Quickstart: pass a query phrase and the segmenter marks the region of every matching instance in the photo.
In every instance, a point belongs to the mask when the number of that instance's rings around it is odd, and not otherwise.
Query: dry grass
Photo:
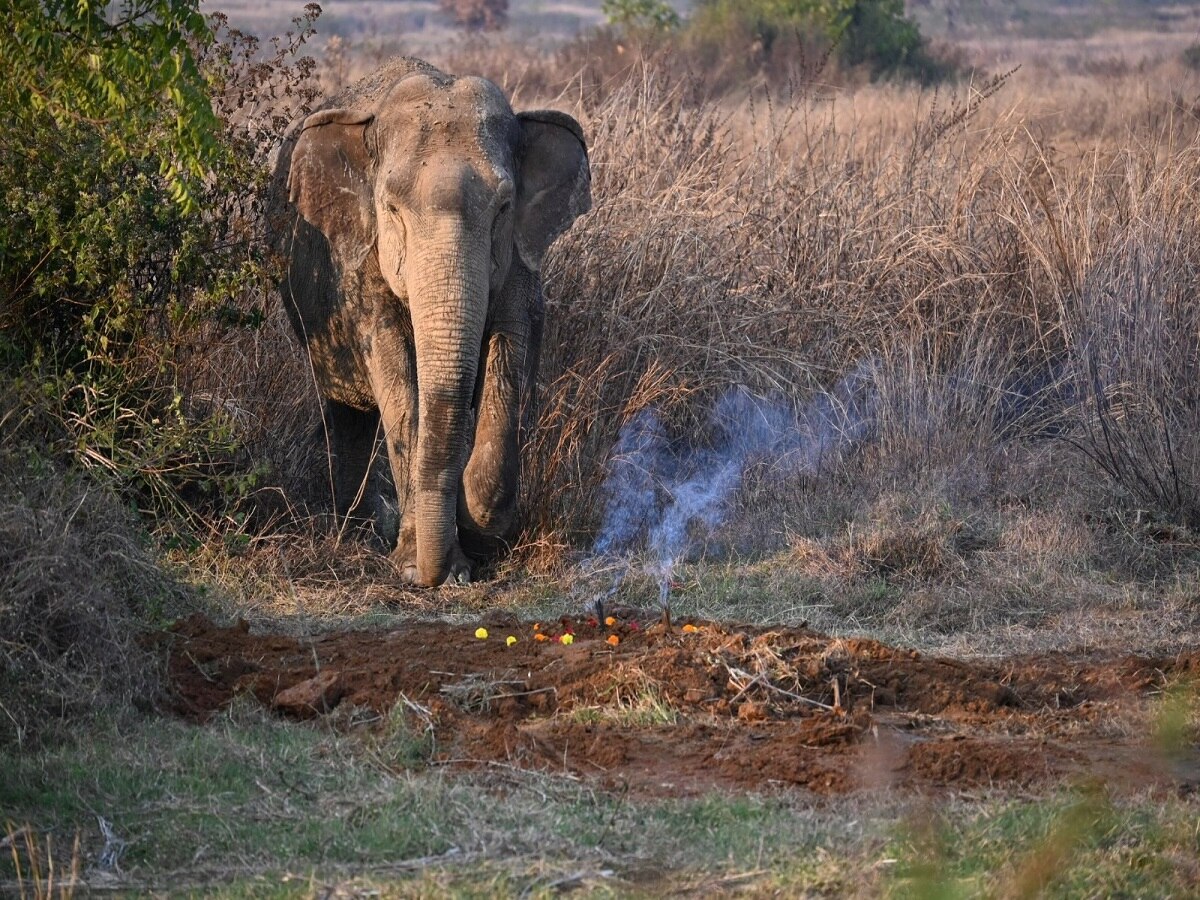
[[[527,527],[499,582],[459,599],[470,609],[508,595],[507,576],[568,576],[597,527],[607,460],[621,426],[640,410],[656,406],[680,441],[703,441],[709,407],[730,385],[742,385],[795,411],[857,391],[839,424],[852,435],[800,467],[766,459],[751,469],[724,528],[695,543],[690,559],[790,559],[801,575],[861,601],[848,618],[872,628],[912,613],[946,631],[1040,622],[1080,606],[1144,607],[1169,579],[1190,581],[1200,453],[1194,376],[1200,161],[1196,107],[1200,78],[1171,58],[1098,72],[1030,64],[1011,77],[931,91],[909,86],[804,83],[723,93],[662,54],[619,53],[599,39],[534,59],[503,39],[454,45],[433,61],[453,71],[483,71],[514,93],[518,109],[549,104],[569,109],[582,120],[591,144],[595,206],[553,249],[545,267],[549,310],[537,423],[526,453],[522,501]],[[269,328],[195,359],[201,395],[233,411],[251,456],[279,485],[281,531],[254,531],[241,561],[204,550],[196,562],[258,608],[305,615],[362,612],[377,604],[430,613],[446,603],[406,591],[355,537],[317,519],[329,491],[318,405],[302,359],[278,317]],[[350,78],[375,58],[350,46],[339,63]]]
[[[583,114],[593,141],[596,207],[559,246],[547,268],[552,300],[542,424],[535,438],[528,502],[535,528],[587,532],[589,521],[571,521],[570,511],[593,511],[604,455],[620,423],[645,405],[664,405],[683,434],[694,430],[715,395],[734,383],[799,406],[866,365],[873,395],[869,442],[833,481],[854,482],[861,501],[877,502],[863,481],[1003,481],[1013,449],[1067,432],[1092,445],[1085,400],[1154,382],[1152,397],[1166,396],[1191,384],[1184,345],[1165,356],[1148,350],[1194,334],[1188,318],[1196,191],[1196,120],[1169,116],[1167,99],[1143,99],[1145,125],[1119,145],[1106,142],[1108,123],[1088,153],[1072,158],[1030,132],[1002,93],[967,116],[972,96],[919,98],[908,89],[871,88],[848,97],[758,95],[741,104],[695,101],[695,84],[649,66]],[[1127,359],[1119,340],[1141,340],[1136,372],[1111,372],[1100,382],[1079,368],[1101,344],[1111,358]],[[1085,323],[1127,315],[1133,302],[1151,306],[1146,327],[1129,336]],[[1171,436],[1187,442],[1185,393]],[[988,499],[985,482],[957,491]],[[1132,110],[1108,111],[1132,125]],[[1159,459],[1134,461],[1153,470]],[[907,107],[907,127],[895,120]]]
[[[15,878],[15,896],[37,900],[70,900],[80,883],[80,835],[76,834],[71,854],[64,860],[61,852],[56,856],[52,834],[45,834],[44,843],[31,826],[17,828],[10,822],[5,823],[6,836],[0,840],[0,850],[11,853]]]
[[[71,471],[19,442],[13,397],[0,404],[0,642],[0,747],[19,747],[52,737],[75,721],[99,712],[120,719],[132,706],[150,707],[162,689],[158,660],[138,643],[145,629],[176,615],[186,604],[182,589],[149,550],[133,516],[107,488],[85,475]]]

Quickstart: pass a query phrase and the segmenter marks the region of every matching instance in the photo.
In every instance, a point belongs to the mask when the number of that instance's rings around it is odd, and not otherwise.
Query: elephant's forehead
[[[395,167],[385,175],[386,196],[395,199],[418,216],[446,212],[481,211],[489,208],[493,198],[504,179],[497,170],[460,157],[447,159],[440,156],[427,164]]]
[[[396,150],[403,146],[413,153],[445,148],[464,150],[475,148],[491,158],[510,146],[515,136],[516,121],[510,106],[498,88],[488,80],[476,77],[465,77],[452,80],[436,79],[424,74],[417,74],[399,81],[380,103],[377,115],[390,143]]]

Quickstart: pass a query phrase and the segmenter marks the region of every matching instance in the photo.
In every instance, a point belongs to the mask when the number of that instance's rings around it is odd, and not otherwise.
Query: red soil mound
[[[1179,786],[1185,780],[1177,761],[1170,767],[1150,748],[1150,693],[1170,679],[1200,671],[1200,652],[1158,659],[1063,654],[976,662],[937,658],[863,639],[833,639],[802,628],[765,629],[704,622],[694,632],[641,623],[629,612],[613,624],[566,620],[538,625],[500,617],[487,622],[488,638],[476,638],[475,627],[416,622],[388,632],[345,632],[304,639],[251,633],[245,625],[225,629],[197,616],[179,623],[168,638],[175,711],[201,722],[242,693],[286,716],[305,717],[353,711],[346,721],[387,713],[400,703],[415,727],[433,732],[435,762],[459,765],[506,764],[585,777],[650,793],[689,794],[720,787],[747,789],[797,785],[825,795],[885,787],[966,789],[1100,778],[1131,785]],[[567,646],[557,639],[569,630],[574,641]]]

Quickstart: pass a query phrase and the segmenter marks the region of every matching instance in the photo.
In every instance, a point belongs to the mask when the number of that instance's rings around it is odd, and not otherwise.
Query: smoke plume
[[[645,550],[643,569],[658,581],[660,603],[667,608],[673,571],[695,541],[716,530],[724,520],[731,500],[752,465],[766,463],[775,477],[811,475],[865,436],[872,418],[871,365],[863,364],[829,391],[823,391],[798,411],[785,403],[754,395],[741,386],[730,389],[712,405],[706,426],[689,438],[672,439],[657,410],[643,410],[625,425],[615,445],[602,491],[604,514],[588,568],[611,568],[616,572],[609,588],[594,599],[598,608],[618,590],[640,550]]]

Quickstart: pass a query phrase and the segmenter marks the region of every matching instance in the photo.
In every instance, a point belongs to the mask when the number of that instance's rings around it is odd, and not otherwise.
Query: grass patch
[[[929,805],[885,796],[817,805],[797,795],[759,796],[711,795],[694,799],[635,801],[569,780],[499,768],[453,774],[438,770],[409,771],[380,761],[380,746],[392,746],[394,725],[346,732],[282,722],[242,705],[204,728],[169,720],[143,720],[127,732],[99,731],[36,753],[1,756],[0,807],[11,822],[28,824],[36,839],[65,853],[78,832],[80,873],[86,881],[128,889],[219,889],[228,896],[305,896],[324,886],[383,890],[390,896],[481,896],[527,892],[540,897],[566,886],[585,887],[602,895],[654,894],[671,889],[911,897],[992,895],[1043,889],[1047,896],[1189,894],[1200,884],[1197,800],[1144,796],[1111,801],[1096,793],[1067,791],[1041,800],[986,795]],[[0,858],[2,888],[15,886],[12,856]],[[107,841],[98,819],[111,829]]]
[[[628,677],[615,676],[610,695],[602,698],[600,704],[573,708],[566,715],[570,720],[582,723],[609,723],[628,728],[650,728],[658,726],[674,726],[679,721],[679,712],[664,695],[656,681],[642,672],[631,672]]]
[[[898,830],[887,849],[896,863],[891,884],[897,896],[956,897],[996,894],[1003,896],[1136,896],[1194,892],[1200,870],[1194,862],[1200,845],[1195,830],[1196,802],[1165,801],[1147,797],[1114,805],[1098,792],[1084,791],[1039,802],[1009,802],[982,808],[967,806],[931,814],[926,820],[915,818]]]
[[[286,875],[320,878],[372,877],[378,869],[394,880],[409,865],[414,872],[430,868],[450,873],[449,887],[475,881],[477,863],[501,864],[511,885],[537,887],[531,869],[558,871],[577,864],[595,879],[603,869],[618,869],[636,879],[643,868],[707,869],[712,861],[737,867],[762,852],[760,846],[803,846],[824,840],[829,827],[810,812],[780,800],[723,797],[638,805],[567,780],[511,770],[490,770],[453,776],[437,772],[409,773],[379,762],[379,739],[276,721],[242,707],[203,728],[172,721],[145,721],[127,734],[99,733],[84,741],[2,760],[7,775],[0,787],[0,806],[13,821],[28,822],[37,833],[80,834],[84,872],[94,872],[107,846],[95,817],[108,821],[122,848],[117,858],[127,886],[179,885],[232,882],[247,889],[271,877],[279,890]],[[0,875],[13,877],[11,861],[0,861]],[[485,870],[481,886],[499,884]],[[413,888],[439,882],[430,874]]]

